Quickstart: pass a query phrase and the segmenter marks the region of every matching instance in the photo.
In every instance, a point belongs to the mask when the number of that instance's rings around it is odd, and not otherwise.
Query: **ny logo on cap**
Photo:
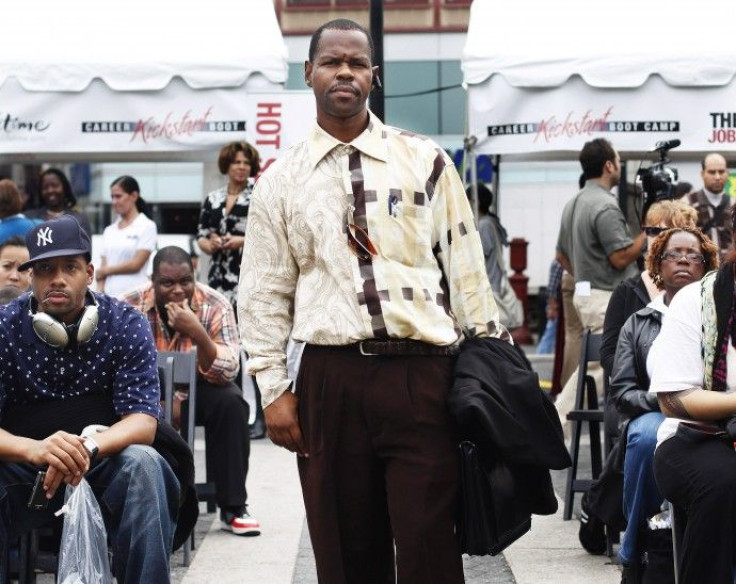
[[[53,243],[52,236],[51,238],[53,232],[51,228],[47,226],[41,229],[37,233],[37,246],[45,246]]]

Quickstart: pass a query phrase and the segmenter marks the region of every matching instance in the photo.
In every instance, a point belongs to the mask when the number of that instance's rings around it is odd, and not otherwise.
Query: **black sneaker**
[[[603,555],[606,551],[606,544],[605,525],[602,520],[590,513],[587,503],[587,491],[582,495],[580,517],[579,540],[583,548],[589,553],[593,555]]]

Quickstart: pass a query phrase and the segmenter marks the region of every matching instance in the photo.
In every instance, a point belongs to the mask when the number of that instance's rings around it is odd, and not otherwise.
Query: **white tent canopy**
[[[472,5],[469,30],[462,63],[469,104],[469,134],[478,140],[477,152],[495,154],[552,153],[577,152],[586,140],[606,135],[623,152],[649,151],[657,141],[678,138],[683,142],[680,152],[703,152],[736,144],[736,82],[736,47],[715,23],[725,21],[733,9],[729,0],[702,0],[698,2],[666,4],[655,0],[620,0],[612,4],[592,4],[587,0],[475,0]]]
[[[155,157],[184,158],[198,152],[214,150],[231,139],[254,139],[258,105],[269,100],[252,94],[256,91],[280,91],[287,78],[286,48],[277,21],[272,0],[213,0],[178,3],[144,0],[27,0],[13,3],[13,21],[0,36],[0,152],[5,160],[41,156],[47,159],[82,156],[88,159],[120,159],[131,155],[145,160]]]

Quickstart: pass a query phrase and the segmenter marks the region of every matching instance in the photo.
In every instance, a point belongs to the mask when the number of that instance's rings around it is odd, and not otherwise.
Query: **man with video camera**
[[[590,328],[593,334],[602,332],[606,310],[613,290],[620,282],[639,273],[635,262],[642,252],[646,243],[646,235],[642,232],[635,238],[631,237],[626,219],[614,196],[610,191],[619,182],[621,174],[620,157],[609,141],[602,137],[585,143],[580,153],[579,159],[586,180],[584,188],[564,207],[557,245],[557,259],[575,279],[574,307],[584,328]],[[577,375],[573,373],[554,403],[564,429],[567,423],[566,415],[573,407]]]

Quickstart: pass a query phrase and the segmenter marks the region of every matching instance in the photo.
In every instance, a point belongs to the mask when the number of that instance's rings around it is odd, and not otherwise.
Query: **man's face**
[[[608,162],[611,187],[615,186],[619,183],[621,175],[621,168],[620,157],[617,151],[615,153],[615,158],[613,162]]]
[[[157,306],[162,307],[170,302],[181,303],[184,301],[190,303],[193,297],[195,286],[194,276],[191,267],[186,263],[177,263],[161,262],[158,267],[158,271],[153,278],[153,286],[155,298]]]
[[[326,116],[339,120],[345,120],[362,114],[372,86],[373,75],[376,68],[372,68],[370,47],[367,37],[363,32],[327,29],[322,32],[313,62],[305,62],[305,81],[312,87],[316,100],[318,115]]]
[[[713,193],[721,193],[725,187],[726,180],[728,179],[728,173],[726,161],[721,155],[716,154],[712,154],[706,157],[704,164],[705,168],[701,171],[701,175],[705,189]]]
[[[38,303],[38,311],[46,313],[66,324],[74,324],[85,304],[85,295],[88,287],[92,282],[94,271],[92,264],[88,263],[82,255],[75,255],[41,260],[33,264],[32,281],[33,294]]]

